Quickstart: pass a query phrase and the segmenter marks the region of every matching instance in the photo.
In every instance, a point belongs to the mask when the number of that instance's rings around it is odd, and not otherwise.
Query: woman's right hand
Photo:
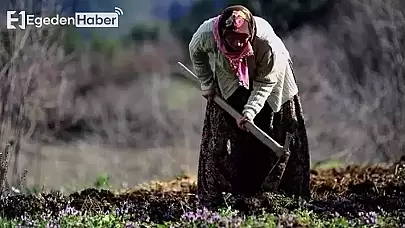
[[[207,102],[212,102],[216,94],[215,89],[210,89],[206,90],[203,90],[202,92],[202,96],[204,97],[209,101]]]

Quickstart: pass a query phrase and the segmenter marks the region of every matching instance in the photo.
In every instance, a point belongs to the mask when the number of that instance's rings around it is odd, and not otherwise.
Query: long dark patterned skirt
[[[261,193],[261,185],[272,167],[278,159],[271,150],[250,133],[238,128],[235,120],[214,102],[207,102],[206,112],[203,130],[198,171],[197,192],[200,202],[203,206],[210,207],[221,201],[224,193],[229,193],[233,195],[250,197]],[[290,196],[300,196],[304,198],[310,198],[309,184],[310,180],[310,158],[305,123],[299,96],[297,95],[282,105],[282,109],[278,112],[273,112],[267,101],[261,111],[254,120],[255,124],[283,146],[287,131],[294,135],[290,145],[291,154],[278,190]],[[241,87],[226,101],[237,110],[241,112],[251,92]]]

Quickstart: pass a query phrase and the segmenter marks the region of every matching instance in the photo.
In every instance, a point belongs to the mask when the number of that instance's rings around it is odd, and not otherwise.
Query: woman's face
[[[248,43],[249,41],[250,36],[247,34],[242,33],[230,32],[225,37],[225,39],[227,43],[233,50],[238,51],[242,51]]]

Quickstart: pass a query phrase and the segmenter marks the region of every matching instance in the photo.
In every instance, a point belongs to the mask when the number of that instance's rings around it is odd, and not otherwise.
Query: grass
[[[338,168],[344,166],[341,161],[337,160],[336,160],[330,159],[332,160],[321,161],[323,162],[318,162],[315,164],[314,164],[312,168],[315,169],[325,169]]]
[[[201,210],[194,212],[188,212],[184,214],[179,221],[166,222],[161,224],[149,223],[138,223],[130,222],[130,214],[122,214],[118,211],[89,215],[84,214],[71,208],[68,208],[56,217],[52,217],[44,215],[38,218],[34,219],[27,217],[23,217],[19,219],[9,220],[0,218],[1,227],[77,227],[154,227],[161,228],[182,227],[186,228],[205,227],[266,227],[326,227],[335,228],[358,227],[400,227],[398,220],[395,216],[388,215],[382,216],[375,213],[361,214],[356,218],[351,219],[343,218],[338,215],[330,218],[323,218],[316,214],[310,211],[297,209],[289,213],[279,215],[262,212],[264,213],[254,216],[241,216],[235,211],[230,208],[223,208],[217,212],[213,212],[206,210]]]
[[[196,155],[186,148],[178,147],[154,148],[142,150],[122,149],[118,152],[114,149],[107,148],[84,143],[83,144],[57,145],[47,145],[37,149],[40,151],[29,151],[33,146],[27,143],[22,146],[24,146],[21,153],[20,163],[23,168],[28,170],[26,181],[27,186],[31,186],[38,185],[41,189],[43,185],[47,189],[59,189],[63,186],[63,192],[68,193],[92,186],[101,173],[108,173],[110,176],[109,183],[113,188],[118,189],[122,187],[124,181],[128,183],[128,187],[132,187],[140,183],[159,178],[172,178],[183,170],[189,167],[194,171],[197,159]],[[38,154],[39,158],[34,157]]]
[[[168,87],[167,92],[167,104],[170,110],[177,110],[182,108],[186,106],[184,105],[189,102],[195,97],[199,95],[200,95],[199,90],[197,87],[193,87],[193,85],[186,83],[180,79],[174,78],[170,81],[169,89]]]

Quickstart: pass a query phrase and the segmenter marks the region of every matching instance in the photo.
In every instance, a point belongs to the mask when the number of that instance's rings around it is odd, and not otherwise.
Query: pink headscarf
[[[221,39],[220,32],[219,23],[221,14],[214,19],[214,26],[213,31],[215,40],[218,48],[221,53],[226,57],[239,80],[240,85],[245,87],[245,88],[249,89],[249,75],[248,70],[247,57],[253,55],[254,53],[251,43],[249,41],[243,50],[239,52],[229,52],[225,47],[223,39]],[[237,29],[244,25],[244,23],[248,23],[247,21],[239,16],[238,12],[234,11],[235,19],[234,25]]]

